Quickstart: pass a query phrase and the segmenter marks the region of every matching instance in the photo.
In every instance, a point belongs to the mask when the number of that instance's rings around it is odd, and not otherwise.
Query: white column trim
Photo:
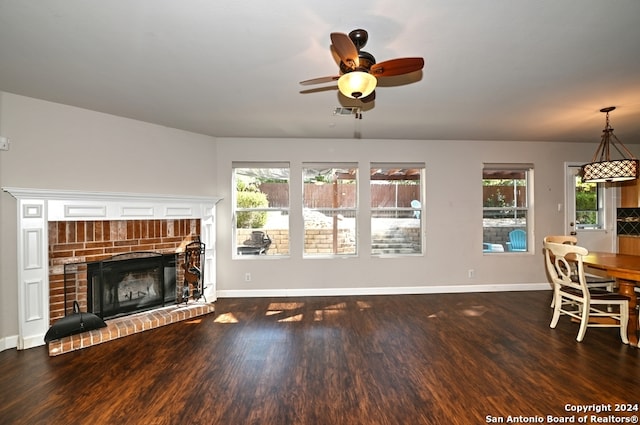
[[[206,298],[210,303],[216,299],[215,223],[216,205],[222,198],[197,196],[108,192],[98,192],[4,187],[3,189],[17,199],[18,217],[18,239],[17,243],[18,271],[18,324],[17,349],[24,349],[44,345],[44,337],[49,327],[48,221],[121,220],[148,219],[201,219],[201,239],[206,245],[205,259],[206,263],[204,281]]]

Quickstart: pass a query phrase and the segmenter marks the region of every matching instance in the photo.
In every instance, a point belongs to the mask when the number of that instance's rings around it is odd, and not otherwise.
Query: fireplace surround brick
[[[139,251],[155,252],[164,254],[181,252],[188,243],[198,239],[201,233],[201,219],[157,219],[153,220],[116,220],[94,221],[48,221],[49,286],[50,324],[65,315],[64,306],[64,264],[100,261],[118,254]],[[86,293],[78,299],[82,311],[86,311]],[[67,308],[70,308],[70,300],[67,300]]]

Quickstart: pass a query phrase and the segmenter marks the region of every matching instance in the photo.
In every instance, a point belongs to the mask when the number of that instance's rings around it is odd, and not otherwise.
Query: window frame
[[[275,241],[273,233],[269,236],[268,227],[269,213],[279,213],[286,218],[286,229],[277,229],[280,230],[285,230],[290,233],[291,229],[290,221],[291,189],[291,167],[289,162],[276,161],[268,162],[250,162],[234,161],[232,164],[232,199],[231,206],[232,210],[231,214],[232,228],[232,259],[253,260],[267,258],[281,258],[290,256],[290,246],[289,237],[283,238],[286,242],[286,246],[282,246],[283,242],[281,240]],[[286,170],[284,179],[286,179],[287,189],[287,195],[286,206],[272,207],[273,206],[261,207],[238,207],[238,171],[243,169],[252,170]],[[239,230],[244,228],[238,228],[238,213],[244,212],[267,213],[267,220],[264,226],[256,228],[256,231],[264,231],[265,235],[272,239],[270,249],[263,253],[266,255],[244,255],[240,254],[238,248],[242,246],[238,236]],[[279,175],[273,174],[271,178],[277,179]],[[261,177],[253,177],[259,180]],[[256,171],[257,175],[262,173]],[[276,246],[273,245],[277,242]]]
[[[533,198],[534,190],[534,165],[529,163],[484,163],[482,170],[482,186],[483,194],[482,207],[483,229],[483,253],[493,255],[497,253],[514,254],[533,253],[535,249],[532,236],[533,230],[534,202]],[[484,204],[489,200],[485,198],[485,180],[514,180],[514,190],[512,204],[508,205],[494,206],[488,207]],[[508,235],[501,235],[510,229],[522,228],[526,235],[526,250],[509,250],[510,243]],[[489,210],[504,214],[505,211],[512,211],[514,223],[510,226],[486,226],[487,220],[493,220],[486,217]],[[512,173],[524,173],[524,178],[497,178],[493,179],[485,177],[488,171],[507,174]],[[525,180],[524,201],[521,205],[517,205],[522,196],[518,197],[516,180]],[[492,228],[500,229],[500,227],[506,227],[504,231],[496,231],[501,234],[496,241],[490,235],[496,232],[487,232],[487,229]],[[517,226],[518,220],[524,220],[524,226]],[[504,217],[504,220],[509,220],[509,217]]]
[[[605,208],[604,183],[600,182],[596,183],[585,183],[581,181],[581,178],[578,174],[573,177],[573,199],[574,203],[573,210],[574,215],[573,220],[576,230],[585,231],[595,230],[600,231],[605,229]],[[580,179],[581,183],[593,187],[595,184],[596,202],[596,210],[578,210],[578,179]],[[587,224],[579,223],[578,219],[580,211],[585,212],[590,212],[595,213],[596,219],[596,224]]]
[[[301,163],[302,183],[301,193],[302,201],[302,259],[329,258],[342,258],[357,257],[359,252],[359,231],[358,233],[360,208],[359,203],[360,171],[358,162],[305,162]],[[310,200],[307,196],[307,184],[313,183],[317,185],[331,184],[340,187],[337,183],[338,180],[348,181],[353,179],[353,206],[306,206]],[[318,232],[326,231],[326,228],[319,228],[307,227],[307,220],[312,223],[311,216],[315,212],[327,217],[331,217],[331,233],[332,239],[329,248],[309,239]],[[351,175],[351,178],[341,178],[332,179],[331,175],[336,173],[336,170],[343,170],[343,176]],[[344,235],[350,235],[352,243],[347,244],[343,243]],[[340,221],[345,222],[340,229]],[[341,251],[350,249],[352,246],[353,251]],[[346,229],[350,229],[347,233]]]
[[[371,237],[369,249],[371,255],[375,257],[396,256],[424,256],[425,236],[424,228],[425,218],[425,186],[426,166],[424,162],[371,162],[369,167],[370,179],[369,185],[370,201],[370,221]],[[374,187],[379,181],[390,182],[409,182],[405,185],[417,186],[416,196],[412,196],[411,202],[419,201],[419,208],[412,205],[406,206],[397,206],[398,202],[404,202],[397,197],[400,184],[396,184],[396,196],[394,200],[395,206],[393,207],[374,205]],[[402,241],[398,241],[395,248],[386,248],[377,246],[378,242],[374,241],[376,229],[380,229],[380,225],[374,221],[382,219],[386,216],[399,218],[398,225],[405,224],[402,228]],[[413,233],[410,228],[417,222],[418,231]],[[414,233],[418,235],[417,243],[411,239],[415,239]],[[405,223],[403,222],[406,215],[410,220]],[[393,171],[399,177],[393,178]],[[417,176],[417,178],[411,178],[407,176]],[[417,185],[410,182],[418,181]],[[381,177],[374,177],[379,173]],[[390,177],[385,180],[384,175]]]

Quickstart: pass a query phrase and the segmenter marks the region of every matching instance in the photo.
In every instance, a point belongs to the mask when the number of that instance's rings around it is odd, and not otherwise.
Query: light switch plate
[[[0,150],[5,150],[5,151],[9,150],[9,138],[5,137],[0,137]]]

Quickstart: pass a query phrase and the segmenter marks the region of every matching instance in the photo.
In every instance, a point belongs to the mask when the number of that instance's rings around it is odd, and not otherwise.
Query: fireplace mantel
[[[206,300],[212,301],[216,299],[215,278],[216,274],[215,259],[215,207],[221,198],[200,196],[79,191],[6,187],[2,189],[17,199],[18,231],[17,249],[18,265],[18,330],[17,349],[26,349],[44,344],[44,336],[49,327],[48,221],[113,220],[143,220],[192,218],[201,220],[201,239],[206,245],[205,259],[206,263],[204,280]]]

